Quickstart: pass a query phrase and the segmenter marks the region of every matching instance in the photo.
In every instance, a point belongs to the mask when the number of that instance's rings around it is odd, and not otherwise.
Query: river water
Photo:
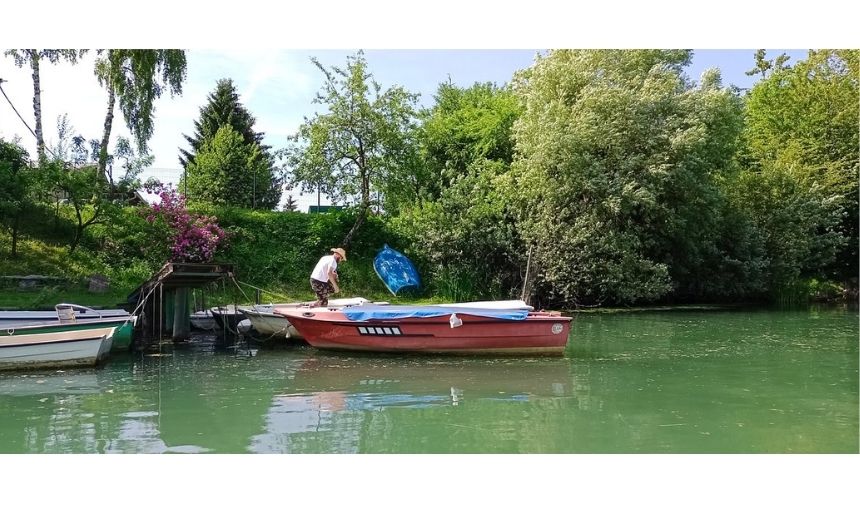
[[[325,352],[302,346],[272,349],[225,351],[213,349],[210,338],[150,355],[117,354],[101,369],[0,374],[0,453],[649,453],[858,453],[858,315],[856,309],[812,309],[796,310],[686,310],[577,315],[564,358],[409,356]]]

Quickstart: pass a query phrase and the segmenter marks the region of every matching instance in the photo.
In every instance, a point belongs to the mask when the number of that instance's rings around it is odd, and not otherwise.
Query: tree
[[[166,88],[172,94],[181,94],[183,81],[186,75],[186,59],[184,50],[159,49],[155,50],[121,49],[109,49],[98,52],[102,55],[96,62],[95,71],[100,83],[107,88],[108,96],[108,105],[100,148],[98,170],[103,177],[106,170],[108,145],[113,122],[115,102],[119,98],[119,107],[136,142],[138,151],[142,154],[148,154],[147,144],[153,133],[154,101],[161,96]]]
[[[527,252],[522,251],[522,242],[514,225],[513,215],[503,193],[514,152],[512,127],[521,110],[518,100],[511,91],[489,83],[478,83],[463,89],[448,82],[439,85],[434,106],[422,114],[423,122],[419,129],[421,164],[420,183],[409,199],[404,196],[397,215],[390,222],[413,245],[405,247],[410,257],[426,264],[426,273],[437,294],[459,300],[482,298],[510,297],[520,287],[524,275],[519,265],[526,262]]]
[[[29,166],[29,156],[24,148],[14,143],[9,143],[0,137],[0,223],[4,224],[9,230],[11,235],[11,255],[14,259],[17,255],[17,249],[19,230],[21,218],[26,212],[31,203],[31,188],[33,178]]]
[[[678,290],[692,292],[708,288],[703,266],[721,254],[718,237],[713,232],[719,220],[720,194],[714,177],[731,167],[742,122],[740,100],[733,92],[722,88],[718,73],[709,73],[696,88],[681,73],[691,60],[690,50],[561,50],[539,58],[534,66],[515,75],[514,89],[525,105],[524,112],[513,128],[518,153],[513,163],[508,194],[517,213],[517,227],[540,270],[539,288],[544,296],[578,304],[623,303],[657,299]]]
[[[149,155],[138,155],[128,138],[118,136],[113,153],[108,153],[106,170],[105,175],[112,193],[122,193],[140,185],[137,178],[144,169],[152,164],[155,156]],[[57,118],[58,143],[51,148],[55,159],[66,163],[74,167],[80,167],[98,163],[101,149],[100,142],[94,139],[88,140],[80,135],[76,135],[74,127],[70,123],[66,113]]]
[[[114,205],[108,198],[109,188],[107,182],[101,174],[96,166],[88,166],[80,168],[69,168],[58,162],[49,162],[49,170],[58,188],[65,193],[67,202],[74,209],[75,217],[75,230],[70,247],[70,252],[74,252],[84,235],[86,229],[95,225],[109,223]]]
[[[753,76],[760,73],[762,78],[767,78],[767,71],[775,71],[784,70],[787,66],[784,64],[791,58],[784,53],[779,56],[774,60],[766,60],[766,50],[762,49],[758,49],[754,57],[755,61],[755,67],[745,72],[746,75]]]
[[[112,188],[117,188],[121,191],[125,191],[132,188],[140,186],[138,177],[146,167],[151,166],[154,160],[154,156],[150,155],[141,155],[137,153],[128,138],[120,136],[117,139],[113,154],[109,156],[111,161],[108,165],[107,170],[107,175],[109,183]],[[117,180],[114,179],[114,171],[119,168],[122,172],[121,176],[117,173]]]
[[[205,140],[197,154],[187,167],[186,172],[180,180],[180,187],[186,187],[191,199],[207,201],[220,205],[229,205],[250,208],[259,208],[272,209],[277,206],[280,195],[280,187],[269,168],[268,161],[257,143],[246,144],[241,134],[235,131],[229,123],[220,128],[212,139]]]
[[[755,188],[739,194],[740,201],[768,237],[768,252],[775,269],[772,273],[773,289],[788,285],[803,277],[820,276],[846,282],[851,290],[857,288],[858,240],[858,173],[860,166],[860,137],[857,120],[860,50],[824,50],[809,52],[807,59],[796,63],[793,67],[778,66],[749,92],[746,104],[745,155],[743,162],[748,172],[744,180]],[[768,212],[761,212],[762,199],[772,202]]]
[[[298,205],[296,201],[292,195],[288,195],[282,210],[285,212],[293,212],[297,211],[297,207]]]
[[[421,202],[404,210],[389,221],[398,235],[408,239],[409,245],[404,249],[407,255],[426,266],[425,278],[431,278],[437,295],[461,301],[510,297],[523,280],[520,262],[524,255],[521,249],[522,241],[517,232],[508,201],[502,197],[508,178],[509,166],[502,162],[483,159],[471,163],[466,171],[450,181],[436,200]]]
[[[107,156],[109,179],[99,168],[96,161],[102,149],[98,142],[90,142],[91,152],[86,148],[87,140],[76,133],[64,114],[57,120],[58,140],[51,150],[55,156],[45,163],[39,173],[39,187],[57,196],[58,210],[61,200],[73,208],[75,215],[75,229],[70,245],[70,252],[74,252],[83,238],[87,229],[96,225],[108,225],[114,222],[126,194],[140,183],[137,178],[143,168],[152,162],[152,156],[138,156],[127,139],[119,136],[116,152]],[[123,175],[115,181],[113,177],[115,167],[123,170]]]
[[[5,51],[6,56],[11,56],[18,68],[28,63],[31,69],[34,91],[33,103],[35,126],[35,133],[37,145],[37,157],[41,164],[45,159],[45,145],[42,126],[41,97],[40,62],[46,60],[53,64],[63,59],[73,64],[88,50],[56,49],[13,49]]]
[[[366,219],[374,190],[384,191],[389,180],[400,180],[410,172],[417,160],[415,141],[415,104],[418,97],[399,86],[392,86],[384,91],[368,71],[363,52],[359,51],[355,56],[348,57],[346,68],[332,67],[328,70],[315,58],[310,59],[325,76],[325,83],[313,102],[327,107],[327,113],[318,113],[311,119],[306,118],[296,135],[291,138],[293,145],[285,151],[288,165],[292,168],[292,185],[300,185],[308,193],[321,187],[332,200],[348,203],[358,201],[358,214],[355,223],[341,243],[347,247]]]
[[[209,95],[207,104],[200,108],[200,118],[195,121],[195,137],[183,135],[192,147],[190,151],[180,149],[180,162],[186,170],[180,188],[187,181],[197,189],[187,188],[190,200],[199,199],[223,202],[253,208],[274,209],[279,203],[282,192],[282,178],[275,166],[274,158],[270,151],[270,147],[262,143],[263,133],[254,131],[255,117],[240,103],[238,92],[230,79],[222,79],[217,82],[216,89]],[[197,158],[205,153],[207,159],[202,162]],[[225,152],[228,143],[235,152]],[[229,127],[231,134],[227,135],[225,127]],[[221,134],[220,139],[215,143],[215,137]],[[213,156],[215,150],[220,153]],[[230,170],[239,170],[235,174]]]
[[[477,160],[499,161],[508,165],[512,162],[514,154],[514,143],[512,133],[513,124],[522,111],[517,98],[510,89],[500,88],[492,83],[476,83],[468,88],[460,88],[448,82],[439,84],[433,107],[422,114],[423,121],[420,128],[421,155],[429,173],[429,194],[438,196],[440,191],[458,177],[466,173],[469,166]]]
[[[269,146],[263,145],[264,133],[253,130],[256,120],[250,112],[241,104],[236,86],[231,79],[221,79],[216,82],[216,89],[209,94],[207,104],[200,108],[200,118],[194,121],[195,130],[194,137],[182,134],[191,147],[190,151],[180,149],[179,160],[183,168],[193,161],[197,152],[205,141],[212,139],[221,127],[227,124],[231,125],[234,131],[242,135],[243,141],[246,145],[258,144],[264,152],[268,152]]]

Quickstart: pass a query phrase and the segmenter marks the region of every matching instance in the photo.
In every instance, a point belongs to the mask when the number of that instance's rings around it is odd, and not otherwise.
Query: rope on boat
[[[232,280],[234,284],[239,290],[248,302],[254,303],[253,302],[253,300],[247,296],[247,295],[242,289],[232,272],[230,272],[228,276]],[[235,298],[234,300],[234,306],[235,304]]]
[[[146,301],[149,297],[155,290],[155,286],[153,286],[148,292],[138,303],[131,313],[131,316],[137,316],[138,311],[142,311],[142,310],[145,305]],[[120,327],[124,327],[130,320],[126,320]]]
[[[282,299],[286,299],[290,298],[286,295],[269,291],[245,282],[236,280],[237,282],[244,285],[259,291],[276,297]]]

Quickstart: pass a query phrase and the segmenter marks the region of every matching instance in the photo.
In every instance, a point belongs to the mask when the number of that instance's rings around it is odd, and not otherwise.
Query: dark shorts
[[[329,282],[322,282],[312,278],[310,280],[311,287],[315,294],[319,302],[319,306],[328,306],[328,298],[330,294],[334,293],[334,289],[333,285]]]

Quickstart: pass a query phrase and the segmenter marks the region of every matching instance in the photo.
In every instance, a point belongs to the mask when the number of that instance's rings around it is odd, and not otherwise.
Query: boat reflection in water
[[[509,436],[511,441],[524,439],[522,431],[540,429],[541,420],[531,423],[522,421],[533,414],[545,415],[559,410],[560,404],[574,395],[570,360],[563,358],[538,358],[402,357],[398,358],[317,354],[308,358],[296,372],[289,389],[275,396],[266,415],[264,433],[253,437],[249,449],[253,452],[309,452],[313,453],[396,452],[402,453],[459,452],[465,447],[474,447],[473,441],[460,445],[463,437],[486,436],[492,440],[486,450],[495,452],[506,452],[505,444],[499,445],[499,439]]]
[[[24,397],[33,396],[41,398],[48,395],[75,395],[99,393],[101,389],[99,385],[97,370],[73,370],[64,372],[37,372],[6,374],[0,377],[0,397]]]

